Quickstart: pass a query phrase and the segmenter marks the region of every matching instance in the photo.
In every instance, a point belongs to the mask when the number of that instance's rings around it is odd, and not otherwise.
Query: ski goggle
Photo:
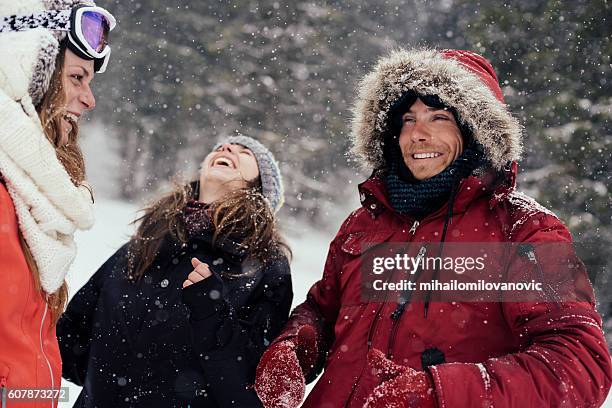
[[[67,46],[80,57],[89,60],[94,60],[94,68],[96,72],[102,73],[106,70],[111,50],[109,45],[109,33],[116,25],[116,21],[113,15],[102,7],[83,5],[77,5],[71,9],[63,10],[49,10],[27,15],[5,17],[0,24],[0,32],[15,31],[23,31],[39,27],[43,27],[50,30],[68,31]]]

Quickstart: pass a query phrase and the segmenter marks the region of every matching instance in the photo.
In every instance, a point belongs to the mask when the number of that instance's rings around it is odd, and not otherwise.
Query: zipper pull
[[[390,316],[391,319],[395,321],[396,320],[401,316],[404,310],[404,307],[405,303],[400,303],[392,313]]]
[[[7,382],[5,377],[2,377],[2,381],[0,385],[0,400],[1,406],[2,408],[6,408],[7,404]]]
[[[419,251],[416,258],[417,260],[417,265],[419,264],[421,259],[424,258],[426,251],[426,246],[422,246],[419,250]]]
[[[525,256],[531,262],[535,264],[537,263],[537,258],[536,260],[534,249],[532,245],[528,243],[524,243],[524,244],[519,245],[517,250],[520,257],[521,256]]]
[[[419,221],[417,220],[416,219],[412,225],[411,229],[409,231],[410,234],[414,235],[418,226],[419,226]]]

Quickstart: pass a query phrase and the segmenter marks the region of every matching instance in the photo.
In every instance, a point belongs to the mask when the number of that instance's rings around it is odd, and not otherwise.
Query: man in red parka
[[[514,243],[524,245],[573,242],[568,230],[554,214],[515,189],[517,162],[521,152],[521,127],[507,109],[494,69],[486,59],[472,52],[452,50],[399,50],[380,60],[372,72],[361,81],[354,109],[353,151],[362,162],[374,168],[372,176],[359,186],[361,206],[346,219],[330,246],[323,276],[309,291],[306,301],[295,309],[285,329],[266,352],[259,363],[255,387],[265,407],[298,407],[304,395],[304,384],[315,377],[323,366],[324,372],[302,407],[320,408],[353,407],[599,407],[606,398],[612,379],[610,358],[590,284],[582,287],[580,300],[542,298],[525,301],[485,302],[432,302],[429,298],[375,302],[363,297],[360,264],[367,244],[391,242],[416,243]]]

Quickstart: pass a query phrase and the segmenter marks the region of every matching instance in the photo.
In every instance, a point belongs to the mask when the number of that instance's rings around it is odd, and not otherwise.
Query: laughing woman
[[[145,210],[135,235],[105,263],[73,298],[58,325],[58,335],[64,367],[62,376],[83,387],[75,407],[260,407],[261,403],[251,387],[257,363],[264,350],[287,320],[293,294],[288,259],[290,253],[275,227],[275,212],[282,206],[283,194],[279,169],[271,153],[260,143],[246,136],[233,136],[218,146],[203,160],[199,180],[180,187]]]

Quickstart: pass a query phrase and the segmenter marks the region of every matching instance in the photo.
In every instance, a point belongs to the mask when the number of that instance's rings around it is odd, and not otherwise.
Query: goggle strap
[[[80,46],[72,37],[70,32],[69,31],[68,36],[67,47],[81,58],[84,59],[89,60],[93,60],[94,58],[87,53],[85,49],[84,51]]]
[[[94,59],[94,71],[97,73],[104,73],[106,70],[110,57],[110,51],[106,56],[101,59]]]

